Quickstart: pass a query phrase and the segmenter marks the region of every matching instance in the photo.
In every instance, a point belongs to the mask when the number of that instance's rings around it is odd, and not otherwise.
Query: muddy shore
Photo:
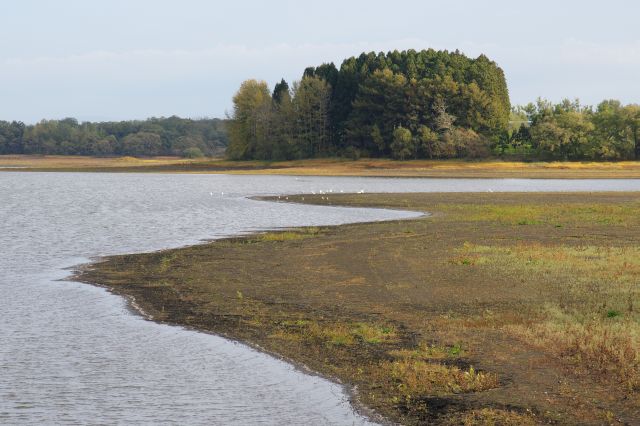
[[[631,423],[640,416],[637,320],[634,304],[640,259],[636,254],[640,240],[639,193],[600,193],[596,194],[368,194],[304,197],[305,203],[396,208],[434,213],[415,220],[296,229],[214,241],[206,244],[152,253],[109,257],[78,272],[75,279],[100,285],[134,300],[153,319],[220,334],[247,343],[357,389],[356,401],[388,419],[402,423],[483,424],[491,420],[498,424],[576,424]],[[582,329],[589,330],[591,340],[577,341]],[[300,202],[301,195],[288,198]]]

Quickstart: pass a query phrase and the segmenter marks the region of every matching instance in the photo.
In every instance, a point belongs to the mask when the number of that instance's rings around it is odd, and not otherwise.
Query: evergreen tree
[[[272,97],[274,104],[280,104],[284,95],[289,96],[290,89],[288,84],[283,78],[280,82],[275,85]]]

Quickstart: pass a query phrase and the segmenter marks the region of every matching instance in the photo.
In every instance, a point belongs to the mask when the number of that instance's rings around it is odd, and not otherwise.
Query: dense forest
[[[265,83],[252,80],[244,83],[234,98],[234,115],[230,127],[230,144],[228,153],[231,158],[285,159],[341,154],[352,156],[392,156],[400,158],[451,156],[448,145],[457,145],[456,156],[483,156],[483,138],[496,138],[508,130],[510,107],[507,85],[502,70],[485,56],[471,59],[458,52],[427,50],[418,52],[410,50],[401,52],[370,53],[346,59],[338,70],[332,63],[306,69],[301,81],[293,84],[291,89],[284,80],[270,93]]]
[[[340,155],[352,158],[362,156],[404,158],[482,158],[491,156],[526,159],[569,160],[592,159],[637,159],[640,155],[639,137],[640,109],[638,105],[622,105],[616,101],[605,101],[595,108],[583,106],[577,101],[564,101],[556,106],[543,99],[523,107],[511,108],[504,72],[484,55],[472,60],[459,52],[429,50],[363,54],[345,60],[339,69],[332,63],[305,69],[301,80],[290,85],[284,79],[271,91],[264,81],[246,80],[233,98],[234,109],[229,128],[228,156],[233,159],[292,159]]]
[[[143,121],[102,122],[96,123],[85,122],[81,123],[72,118],[60,120],[44,120],[34,125],[26,125],[20,122],[12,122],[0,121],[0,154],[88,155],[97,156],[151,156],[166,155],[190,157],[218,155],[223,153],[227,144],[227,134],[222,119],[205,119],[195,120],[170,117],[168,118],[153,118]]]

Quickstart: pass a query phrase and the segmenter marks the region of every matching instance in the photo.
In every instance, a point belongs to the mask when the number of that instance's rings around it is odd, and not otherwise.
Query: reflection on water
[[[56,280],[67,275],[63,268],[87,261],[89,257],[128,252],[148,251],[194,243],[204,239],[282,226],[315,225],[402,218],[412,216],[406,212],[309,206],[254,201],[244,198],[251,195],[330,191],[334,192],[556,190],[640,190],[640,181],[448,180],[179,175],[37,173],[0,173],[0,423],[211,424],[363,424],[367,421],[353,412],[341,388],[321,378],[304,374],[287,364],[238,344],[215,336],[149,322],[129,312],[123,300],[97,287]]]

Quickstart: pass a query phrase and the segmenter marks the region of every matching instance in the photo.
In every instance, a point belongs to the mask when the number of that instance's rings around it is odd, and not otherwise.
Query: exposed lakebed
[[[221,237],[271,228],[407,218],[414,213],[372,209],[352,209],[263,202],[246,199],[250,196],[317,192],[550,191],[640,190],[640,180],[589,181],[585,180],[503,180],[334,178],[259,176],[43,173],[0,173],[0,295],[0,423],[79,423],[302,424],[365,424],[367,420],[354,413],[342,388],[317,376],[308,375],[283,362],[249,348],[215,336],[150,322],[128,312],[125,301],[99,288],[73,282],[57,281],[68,274],[64,269],[102,255],[147,251],[196,243],[202,239]]]

